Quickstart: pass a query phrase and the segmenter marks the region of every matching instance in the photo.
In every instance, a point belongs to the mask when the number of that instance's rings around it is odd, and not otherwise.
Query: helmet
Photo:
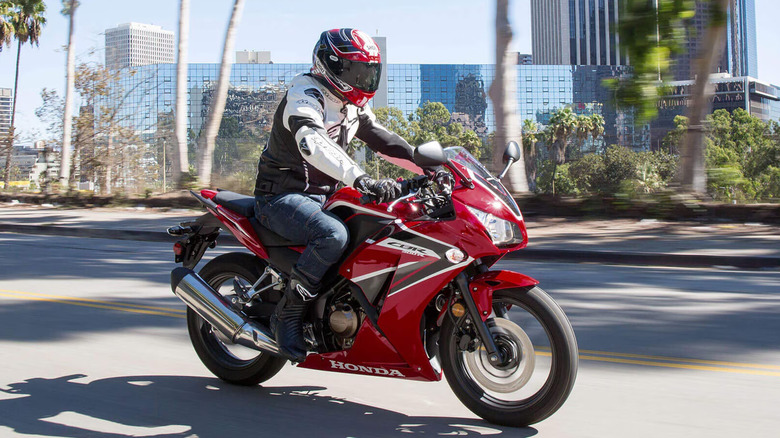
[[[360,107],[364,106],[374,95],[379,85],[381,74],[381,60],[379,48],[372,38],[362,31],[354,29],[332,29],[321,34],[320,38],[313,51],[313,66],[311,70],[312,74],[322,78],[350,102]]]

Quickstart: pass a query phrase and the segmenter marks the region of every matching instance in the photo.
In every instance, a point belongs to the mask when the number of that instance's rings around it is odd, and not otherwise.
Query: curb
[[[699,254],[641,253],[637,252],[585,251],[539,249],[526,248],[506,255],[503,260],[546,261],[584,263],[601,263],[619,265],[632,265],[678,267],[702,267],[725,266],[746,269],[780,269],[780,257],[703,255]],[[52,235],[74,237],[157,242],[173,242],[178,239],[164,232],[136,230],[117,230],[98,228],[80,228],[51,225],[32,225],[0,223],[0,232],[40,235]],[[218,239],[222,244],[239,245],[238,240],[230,234],[224,234]]]
[[[629,252],[557,250],[527,248],[507,254],[502,260],[547,261],[585,263],[601,263],[619,265],[635,265],[669,267],[711,267],[715,266],[730,267],[745,269],[780,269],[780,257],[744,256],[729,256],[694,254],[645,253]]]

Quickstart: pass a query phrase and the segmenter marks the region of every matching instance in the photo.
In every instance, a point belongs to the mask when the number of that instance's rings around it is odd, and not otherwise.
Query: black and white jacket
[[[302,192],[316,194],[329,194],[335,191],[339,182],[351,187],[357,178],[365,174],[344,150],[354,136],[362,140],[373,150],[391,159],[395,158],[413,162],[413,149],[403,138],[379,125],[369,106],[361,108],[343,101],[315,77],[307,73],[295,77],[276,111],[269,140],[259,160],[255,196],[288,192]]]

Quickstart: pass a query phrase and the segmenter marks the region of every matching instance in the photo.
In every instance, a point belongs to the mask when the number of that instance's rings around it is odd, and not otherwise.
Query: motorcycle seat
[[[249,218],[254,217],[255,198],[251,196],[244,195],[230,191],[222,190],[217,193],[213,200],[216,203],[236,213]]]
[[[230,191],[222,190],[213,198],[214,202],[229,210],[248,218],[258,237],[264,246],[269,247],[305,246],[305,242],[297,242],[291,241],[277,234],[261,225],[254,217],[255,197],[244,195]]]

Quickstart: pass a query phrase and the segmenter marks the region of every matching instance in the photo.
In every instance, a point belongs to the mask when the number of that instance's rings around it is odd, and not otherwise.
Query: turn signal
[[[452,314],[457,318],[459,318],[465,315],[466,311],[465,312],[465,307],[460,303],[456,303],[452,305],[451,310]]]

